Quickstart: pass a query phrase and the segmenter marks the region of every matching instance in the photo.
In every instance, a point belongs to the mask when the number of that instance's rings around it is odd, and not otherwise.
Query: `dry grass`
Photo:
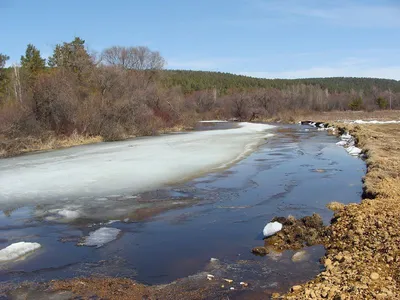
[[[69,136],[56,136],[52,133],[44,134],[40,137],[31,137],[31,136],[20,138],[8,139],[5,137],[0,135],[0,158],[10,157],[26,153],[59,149],[81,145],[97,143],[105,141],[110,141],[101,136],[91,136],[81,135],[75,132]],[[177,126],[161,129],[153,134],[165,134],[175,132],[190,131],[193,127],[182,125],[175,125]],[[137,137],[135,136],[125,136],[115,139],[116,141]]]
[[[364,185],[365,192],[364,196],[372,199],[365,199],[359,204],[350,204],[336,211],[331,228],[331,234],[324,244],[327,250],[325,261],[326,270],[319,275],[313,280],[299,287],[295,291],[284,296],[288,299],[308,299],[312,297],[332,299],[400,299],[400,161],[400,124],[393,124],[389,125],[365,125],[347,126],[347,129],[358,139],[358,145],[366,151],[368,169]]]
[[[360,147],[366,150],[368,157],[366,161],[368,168],[368,174],[365,179],[365,183],[366,195],[373,198],[379,197],[382,198],[398,198],[400,202],[400,124],[392,124],[390,125],[370,125],[356,126],[351,129],[352,134],[357,138]]]
[[[80,145],[96,143],[103,141],[103,138],[99,136],[91,137],[81,135],[74,133],[70,136],[66,137],[64,136],[60,137],[56,137],[53,135],[42,136],[41,138],[31,137],[18,138],[10,140],[3,138],[0,143],[0,158],[8,157],[31,152],[44,151],[65,148]]]

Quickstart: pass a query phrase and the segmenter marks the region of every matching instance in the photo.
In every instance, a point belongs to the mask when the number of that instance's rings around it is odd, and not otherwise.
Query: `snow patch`
[[[347,152],[351,155],[353,156],[357,156],[361,154],[362,151],[363,150],[355,146],[355,142],[354,137],[352,137],[347,131],[346,133],[341,135],[341,141],[337,142],[336,145],[344,147]]]
[[[351,121],[347,123],[354,124],[393,124],[400,123],[400,121],[395,120],[387,121],[369,120],[371,121],[358,120],[354,120],[356,121]]]
[[[121,230],[119,229],[113,228],[103,227],[96,230],[97,231],[90,232],[88,238],[87,236],[82,244],[82,245],[89,246],[93,246],[100,247],[107,243],[108,243],[116,239]]]
[[[347,141],[353,138],[352,137],[348,132],[346,133],[341,135],[341,137],[340,137],[342,141]]]
[[[10,261],[15,260],[24,256],[40,248],[42,246],[38,243],[24,242],[17,242],[19,243],[14,243],[7,247],[1,250],[0,251],[0,262]]]
[[[350,155],[357,156],[360,154],[361,154],[362,150],[362,149],[359,148],[354,146],[349,146],[351,147],[346,148],[346,150]]]
[[[204,120],[202,121],[198,121],[201,123],[224,123],[229,121],[223,120]]]
[[[263,232],[264,237],[268,237],[273,235],[281,230],[283,225],[281,223],[277,222],[270,222],[264,227]]]
[[[343,146],[347,145],[347,142],[344,140],[340,141],[335,144],[339,146]]]

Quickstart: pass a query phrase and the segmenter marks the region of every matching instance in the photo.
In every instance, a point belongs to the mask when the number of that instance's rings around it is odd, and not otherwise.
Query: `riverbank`
[[[399,174],[400,166],[400,148],[399,123],[390,125],[344,125],[358,141],[358,146],[365,151],[368,170],[364,182],[364,198],[360,204],[351,204],[344,206],[336,211],[330,226],[330,235],[325,241],[326,255],[323,260],[326,269],[313,280],[301,285],[293,287],[291,292],[281,298],[288,299],[308,299],[312,298],[343,299],[400,299],[400,224],[397,219],[400,214],[400,178]]]

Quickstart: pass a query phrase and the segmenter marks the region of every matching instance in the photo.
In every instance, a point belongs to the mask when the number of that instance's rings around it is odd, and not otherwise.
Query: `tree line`
[[[154,134],[162,130],[176,126],[191,126],[199,119],[216,118],[248,120],[270,118],[286,112],[306,111],[353,110],[365,109],[369,110],[390,108],[397,109],[400,105],[400,85],[398,81],[378,79],[356,78],[334,78],[287,80],[269,80],[216,72],[164,70],[166,62],[160,53],[143,46],[129,47],[115,46],[105,49],[99,53],[90,53],[87,48],[83,39],[77,37],[73,40],[56,45],[51,56],[45,59],[34,45],[29,44],[19,63],[7,68],[6,63],[9,58],[6,54],[0,54],[0,151],[9,152],[8,148],[16,146],[11,141],[18,141],[20,147],[28,147],[26,139],[40,139],[77,134],[84,136],[101,136],[106,140],[116,140],[131,136]]]

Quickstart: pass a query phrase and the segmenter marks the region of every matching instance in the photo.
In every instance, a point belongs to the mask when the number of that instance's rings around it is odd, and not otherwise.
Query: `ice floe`
[[[263,233],[264,237],[268,237],[273,235],[278,232],[282,229],[282,224],[278,222],[274,221],[276,222],[271,222],[266,225],[263,230]]]
[[[88,246],[93,246],[100,247],[116,239],[119,234],[121,230],[120,229],[105,227],[101,227],[103,228],[100,228],[95,231],[89,233],[89,236],[85,237],[83,243],[81,243],[81,245]]]
[[[14,243],[5,248],[1,250],[0,251],[0,262],[3,262],[15,260],[24,256],[40,248],[42,246],[38,243],[24,242],[17,242],[19,243]]]

